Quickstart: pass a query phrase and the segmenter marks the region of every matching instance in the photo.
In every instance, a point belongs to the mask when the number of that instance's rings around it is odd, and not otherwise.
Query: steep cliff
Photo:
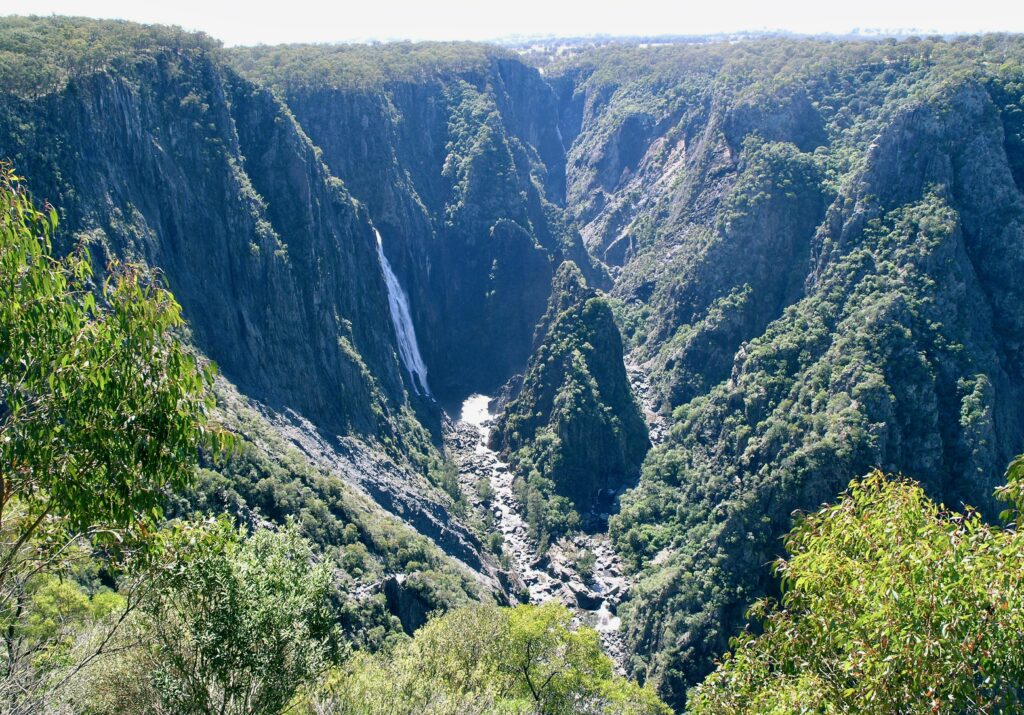
[[[833,498],[851,476],[875,466],[920,478],[931,495],[952,504],[971,503],[994,517],[993,489],[1009,458],[1021,448],[1020,292],[1013,279],[1024,266],[1020,187],[1015,180],[1019,70],[964,72],[988,51],[1006,61],[1006,47],[979,40],[952,45],[928,41],[876,46],[796,44],[755,43],[735,53],[720,47],[596,52],[569,69],[587,79],[572,90],[585,108],[581,132],[569,156],[569,211],[581,219],[588,245],[621,266],[613,293],[635,359],[651,377],[656,400],[672,425],[666,442],[648,455],[639,487],[624,496],[611,535],[637,575],[624,615],[634,671],[656,680],[662,693],[678,707],[744,621],[746,605],[775,587],[766,565],[781,553],[777,537],[790,527],[793,509],[808,509]],[[827,71],[816,61],[828,54]]]
[[[381,409],[395,413],[405,398],[387,322],[386,296],[368,220],[337,181],[331,179],[287,111],[266,92],[231,74],[203,51],[176,52],[158,47],[130,67],[73,78],[62,90],[30,102],[5,102],[0,148],[32,181],[38,196],[61,208],[69,242],[86,239],[106,255],[140,259],[160,269],[183,306],[196,342],[241,389],[278,409],[295,409],[334,433],[372,434],[388,426]]]
[[[194,346],[217,363],[223,375],[322,469],[362,490],[464,563],[485,574],[491,567],[475,534],[450,514],[454,499],[439,488],[444,459],[415,413],[436,425],[436,406],[417,395],[400,363],[373,226],[368,215],[320,160],[320,155],[283,103],[227,66],[213,43],[158,28],[80,20],[13,20],[4,38],[41,35],[44,49],[61,40],[75,46],[76,33],[104,38],[88,62],[76,62],[74,52],[49,54],[13,44],[57,79],[29,90],[10,84],[0,100],[0,156],[13,162],[39,198],[60,208],[64,249],[86,242],[101,270],[114,257],[142,262],[159,271],[182,305]],[[278,519],[304,508],[298,503],[274,514]]]
[[[546,307],[554,267],[567,258],[578,262],[593,281],[604,284],[603,272],[590,260],[577,233],[557,204],[565,192],[564,149],[557,124],[556,97],[538,73],[499,49],[475,45],[425,44],[399,48],[305,47],[236,50],[235,62],[245,73],[279,87],[303,128],[323,151],[324,160],[365,206],[381,231],[387,255],[410,296],[412,314],[435,389],[443,398],[460,398],[473,391],[491,391],[523,367],[530,353],[533,328]]]
[[[575,264],[566,261],[558,268],[548,309],[537,328],[536,347],[528,365],[519,395],[506,407],[491,436],[492,447],[500,450],[524,479],[526,487],[548,496],[547,482],[551,484],[555,493],[568,499],[578,512],[586,513],[602,495],[606,496],[633,480],[649,445],[646,428],[628,382],[623,360],[622,344],[608,301],[589,288]]]
[[[742,625],[750,601],[777,588],[768,568],[796,511],[833,498],[851,476],[876,466],[922,479],[929,496],[956,506],[967,501],[993,517],[992,489],[1008,458],[1024,448],[1024,294],[1024,42],[1007,36],[867,42],[772,40],[645,47],[616,43],[548,58],[543,74],[509,51],[473,44],[218,49],[214,41],[179,31],[101,23],[88,48],[74,35],[82,21],[33,20],[43,42],[21,27],[0,36],[0,156],[12,159],[41,197],[62,207],[66,244],[88,238],[97,257],[127,256],[159,268],[185,308],[194,340],[259,411],[258,427],[295,443],[322,474],[266,484],[264,460],[202,498],[258,507],[274,518],[300,513],[309,530],[326,523],[323,543],[346,554],[369,548],[373,576],[420,569],[389,594],[408,624],[475,591],[460,566],[425,547],[412,559],[406,538],[345,534],[349,498],[334,498],[332,479],[360,489],[494,585],[494,564],[464,520],[459,481],[436,447],[441,409],[416,390],[399,357],[374,233],[404,292],[433,390],[444,401],[494,389],[519,372],[523,383],[499,420],[494,440],[520,473],[515,491],[537,539],[578,526],[578,519],[642,468],[639,485],[624,494],[610,534],[633,582],[621,609],[626,667],[653,682],[677,707]],[[626,376],[625,359],[668,434],[652,451]],[[446,574],[409,601],[425,573]]]

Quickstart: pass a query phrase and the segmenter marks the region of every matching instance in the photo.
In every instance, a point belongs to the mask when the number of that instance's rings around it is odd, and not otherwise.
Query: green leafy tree
[[[575,564],[577,572],[584,581],[588,583],[592,581],[594,574],[594,570],[596,565],[597,557],[595,553],[589,549],[584,549],[583,551],[576,554]]]
[[[5,166],[0,174],[0,399],[0,448],[5,469],[0,486],[0,516],[9,519],[7,508],[15,500],[25,512],[26,540],[52,515],[69,529],[82,530],[98,524],[110,527],[133,526],[158,515],[166,488],[182,488],[191,480],[198,450],[206,435],[217,435],[207,427],[214,400],[206,389],[212,379],[212,366],[201,367],[173,333],[183,325],[179,305],[138,267],[113,265],[97,299],[88,252],[82,250],[62,260],[52,256],[51,236],[57,222],[56,211],[37,211],[19,179]],[[9,572],[10,551],[0,563],[0,581]]]
[[[0,634],[0,696],[5,712],[32,712],[45,692],[38,685],[50,669],[54,640],[85,606],[67,592],[57,598],[52,578],[65,578],[100,548],[110,569],[131,560],[149,540],[167,490],[184,487],[191,480],[200,444],[220,448],[224,435],[209,422],[214,405],[208,390],[214,370],[201,366],[174,335],[183,324],[178,304],[139,267],[111,265],[101,286],[95,284],[89,255],[83,248],[63,259],[53,256],[51,238],[58,221],[55,210],[37,210],[22,181],[7,164],[0,164]],[[48,592],[48,617],[36,608]],[[106,643],[103,639],[89,658],[101,653]]]
[[[360,715],[430,713],[434,715],[507,714],[563,715],[586,713],[609,715],[665,715],[671,711],[649,690],[615,675],[611,660],[601,651],[596,630],[572,626],[573,615],[560,604],[551,603],[540,606],[519,606],[508,610],[489,605],[470,605],[433,619],[395,652],[376,656],[359,655],[331,677],[324,691],[309,699],[309,712],[337,715]]]
[[[930,501],[915,483],[874,473],[854,484],[839,502],[801,520],[786,539],[790,557],[776,566],[786,590],[780,602],[761,601],[751,610],[764,626],[762,635],[745,634],[734,640],[734,650],[693,694],[688,705],[695,715],[738,713],[1019,713],[1024,692],[1024,540],[1016,529],[988,526],[975,512],[953,513]],[[1020,473],[1011,469],[1010,491],[1018,490]]]
[[[131,627],[134,643],[122,657],[91,671],[83,702],[88,712],[149,715],[275,715],[285,710],[298,689],[316,680],[341,654],[331,570],[327,563],[314,563],[313,550],[294,522],[280,528],[262,528],[247,536],[225,516],[214,519],[173,523],[168,529],[161,571]]]
[[[513,679],[525,688],[539,713],[572,713],[577,699],[601,693],[598,683],[611,678],[613,674],[611,661],[601,652],[597,632],[591,629],[570,629],[572,614],[563,607],[552,604],[536,608],[514,609],[510,614],[510,636],[505,645],[505,668]]]
[[[223,518],[209,524],[180,526],[172,538],[173,562],[162,578],[155,598],[146,606],[148,630],[153,633],[152,677],[168,713],[271,715],[281,711],[299,687],[315,678],[338,656],[330,570],[327,564],[311,565],[314,554],[293,523],[280,530],[260,529],[248,538]]]
[[[1002,499],[1011,503],[1011,507],[1000,515],[1004,520],[1012,522],[1018,526],[1021,513],[1024,509],[1024,455],[1018,455],[1010,464],[1007,471],[1006,485],[997,489],[997,495]]]

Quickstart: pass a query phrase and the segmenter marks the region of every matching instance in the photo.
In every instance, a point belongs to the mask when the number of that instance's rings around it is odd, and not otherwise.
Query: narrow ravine
[[[627,373],[631,388],[641,406],[642,412],[648,427],[648,435],[652,446],[658,446],[664,441],[668,431],[668,421],[665,415],[658,410],[656,391],[651,382],[650,365],[627,359],[626,364]]]
[[[514,579],[511,590],[518,591],[521,599],[536,604],[558,600],[573,610],[581,622],[594,627],[599,633],[605,650],[621,669],[623,653],[619,618],[614,614],[629,586],[606,533],[587,534],[581,533],[562,539],[551,545],[546,554],[540,555],[522,516],[513,489],[514,475],[496,452],[486,445],[494,416],[488,412],[489,396],[473,395],[466,400],[446,439],[450,452],[458,464],[460,485],[467,499],[483,520],[489,533],[501,533],[503,558]],[[578,555],[588,551],[593,552],[594,560],[590,578],[583,578],[577,566]],[[480,480],[487,480],[491,489],[486,499],[481,497]]]

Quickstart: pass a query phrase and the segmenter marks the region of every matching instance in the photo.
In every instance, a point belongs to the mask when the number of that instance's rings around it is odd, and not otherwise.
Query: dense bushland
[[[688,710],[697,714],[863,712],[1003,713],[1020,711],[1024,680],[1024,611],[1021,600],[1024,593],[1024,543],[1015,522],[1003,528],[986,524],[976,512],[957,513],[934,504],[915,483],[876,472],[853,484],[838,503],[801,518],[785,540],[789,556],[775,565],[784,589],[781,599],[760,601],[751,609],[760,629],[734,638],[734,649],[707,680],[694,691]],[[1010,472],[1010,488],[1019,495],[1022,460]]]

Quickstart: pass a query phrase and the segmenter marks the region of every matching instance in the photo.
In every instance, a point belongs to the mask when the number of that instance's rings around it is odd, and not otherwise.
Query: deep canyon
[[[251,521],[295,518],[338,565],[345,591],[363,605],[353,627],[371,645],[384,629],[416,630],[432,612],[468,601],[563,601],[596,630],[621,671],[653,684],[678,709],[746,622],[746,607],[779,587],[770,567],[797,510],[814,510],[873,467],[913,477],[934,499],[996,518],[995,490],[1024,437],[1024,40],[1007,36],[856,41],[762,38],[736,42],[576,45],[548,52],[465,43],[224,48],[205,36],[129,28],[124,44],[96,45],[86,63],[26,45],[6,47],[0,75],[0,152],[60,214],[62,251],[86,242],[101,276],[110,258],[139,261],[154,269],[183,306],[189,344],[219,366],[220,412],[251,450],[227,469],[206,462],[197,491],[177,507],[225,510]]]

